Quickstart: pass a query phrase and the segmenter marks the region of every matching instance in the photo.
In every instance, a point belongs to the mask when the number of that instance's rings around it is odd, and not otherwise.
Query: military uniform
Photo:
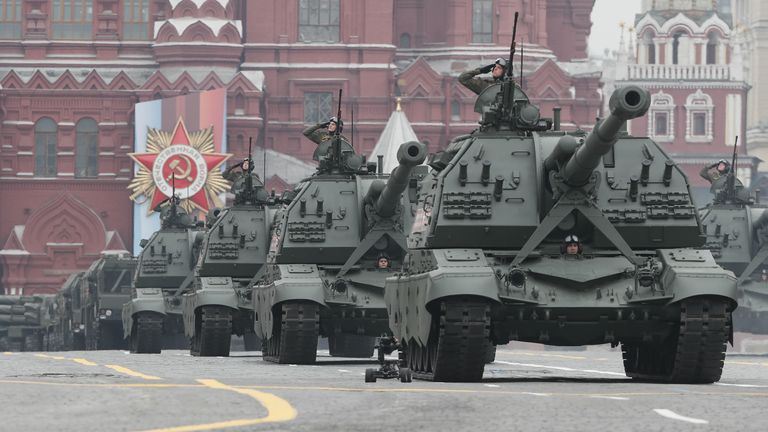
[[[321,123],[308,127],[303,131],[303,135],[318,145],[318,146],[313,154],[313,159],[318,161],[327,154],[335,136],[329,133],[326,129],[326,123]],[[344,135],[340,135],[341,141],[342,142],[341,149],[342,153],[347,152],[351,152],[354,150]]]
[[[705,166],[700,170],[700,176],[706,180],[710,183],[713,183],[723,176],[717,169],[718,163],[713,164]]]
[[[479,94],[488,87],[495,84],[500,83],[502,79],[474,78],[483,73],[482,68],[478,68],[473,70],[467,71],[459,75],[458,79],[461,84],[475,93]]]

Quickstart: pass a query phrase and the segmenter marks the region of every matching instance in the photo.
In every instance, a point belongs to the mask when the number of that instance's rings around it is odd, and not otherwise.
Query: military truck
[[[311,364],[316,361],[318,336],[328,336],[330,354],[334,356],[357,357],[372,357],[376,336],[389,333],[383,298],[384,280],[392,274],[392,268],[401,264],[406,251],[406,235],[410,225],[410,201],[402,195],[411,183],[411,171],[426,159],[426,148],[415,141],[401,145],[397,154],[399,165],[390,176],[375,172],[375,164],[363,166],[363,159],[337,137],[321,159],[318,173],[306,180],[302,189],[276,218],[270,250],[268,270],[254,283],[253,298],[258,320],[254,329],[264,343],[263,354],[265,360],[280,363]],[[386,268],[378,268],[378,260],[383,257],[387,264]]]
[[[633,85],[616,90],[610,100],[610,114],[596,124],[592,133],[560,131],[557,118],[547,120],[509,76],[503,82],[486,88],[479,96],[474,110],[482,116],[478,130],[454,140],[445,153],[432,158],[433,173],[419,183],[417,213],[408,241],[409,251],[401,273],[386,280],[385,296],[391,329],[406,347],[406,362],[416,378],[440,381],[480,381],[488,349],[514,340],[564,346],[602,344],[621,345],[626,375],[637,379],[683,383],[710,383],[720,379],[727,341],[732,340],[731,315],[736,306],[736,280],[732,273],[721,268],[708,250],[700,250],[704,240],[686,177],[659,145],[648,138],[631,137],[623,130],[628,120],[645,115],[650,105],[650,93]],[[563,240],[579,238],[575,254],[566,253]]]
[[[189,348],[189,342],[184,333],[182,307],[182,293],[191,290],[194,274],[194,268],[196,257],[195,245],[199,246],[205,229],[204,222],[196,222],[179,205],[179,199],[175,194],[173,199],[168,200],[156,208],[160,212],[161,228],[149,238],[140,242],[142,249],[138,257],[137,268],[133,279],[130,301],[123,305],[122,314],[124,336],[128,340],[131,353],[160,353],[163,348]]]
[[[57,306],[54,295],[13,296],[0,295],[0,350],[15,351],[41,351],[49,349],[50,340],[57,313]]]
[[[80,310],[84,341],[86,350],[121,349],[127,348],[123,338],[123,333],[121,314],[123,304],[130,301],[132,277],[136,267],[136,259],[124,253],[106,254],[92,263],[85,273],[85,283],[81,284],[81,289],[76,304],[72,306],[75,311]]]
[[[727,175],[713,181],[711,189],[714,201],[698,211],[706,238],[705,247],[711,251],[716,261],[725,268],[734,272],[738,278],[738,308],[734,313],[734,329],[738,331],[764,334],[768,333],[768,261],[768,206],[759,201],[759,195],[752,195],[735,176],[735,172],[732,168]]]
[[[193,289],[183,295],[182,304],[185,335],[191,339],[191,354],[197,356],[229,356],[232,335],[244,336],[246,341],[252,340],[254,315],[250,291],[247,287],[250,281],[262,268],[266,260],[271,222],[277,205],[275,198],[266,192],[260,178],[252,172],[253,164],[249,164],[247,172],[235,179],[232,187],[235,195],[234,206],[221,210],[217,209],[210,214],[208,231],[198,237],[200,250],[194,273]],[[254,349],[250,345],[245,349]]]
[[[85,326],[81,324],[80,319],[82,316],[80,309],[75,309],[76,300],[78,300],[81,287],[85,280],[85,272],[80,271],[70,274],[56,295],[55,300],[58,312],[55,319],[55,322],[51,336],[51,345],[49,349],[55,351],[81,349],[85,349],[84,340],[77,341],[75,335],[84,335],[83,331]]]

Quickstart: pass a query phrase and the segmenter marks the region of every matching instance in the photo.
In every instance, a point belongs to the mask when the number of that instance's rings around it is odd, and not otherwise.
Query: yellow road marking
[[[7,355],[14,355],[14,353],[12,352],[5,352],[2,354]]]
[[[768,367],[768,362],[754,362],[736,361],[726,360],[725,363],[728,364],[744,365],[759,366],[764,366]]]
[[[43,354],[34,354],[34,356],[42,358],[45,358],[59,360],[66,360],[66,358],[61,356],[54,356]]]
[[[155,376],[148,375],[117,365],[105,365],[106,367],[127,375],[140,378],[147,380],[162,380],[162,378]]]
[[[88,366],[98,366],[98,364],[90,361],[86,359],[80,358],[74,358],[73,361],[80,364]]]
[[[283,399],[271,394],[250,389],[234,387],[226,385],[216,380],[208,379],[198,379],[197,381],[209,388],[226,390],[249,396],[257,400],[267,411],[267,416],[255,419],[241,419],[210,423],[157,429],[144,432],[187,432],[249,426],[258,424],[282,422],[293,420],[297,416],[297,412],[288,402]]]

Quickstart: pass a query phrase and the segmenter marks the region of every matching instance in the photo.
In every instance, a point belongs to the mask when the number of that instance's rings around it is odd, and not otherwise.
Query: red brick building
[[[227,126],[229,151],[241,158],[246,152],[248,137],[253,136],[260,146],[309,160],[315,146],[299,134],[306,125],[335,114],[337,89],[344,89],[344,117],[349,120],[354,109],[354,128],[348,120],[346,134],[355,136],[355,146],[365,153],[373,148],[399,96],[417,135],[437,151],[451,136],[472,130],[478,117],[472,110],[474,96],[456,83],[459,72],[507,56],[515,10],[520,12],[518,35],[525,52],[525,86],[532,98],[541,103],[544,114],[556,105],[563,107],[563,124],[588,128],[600,108],[599,75],[578,61],[585,57],[593,0],[166,0],[0,0],[0,229],[1,293],[55,292],[69,272],[86,267],[102,250],[121,249],[133,243],[133,212],[126,188],[134,170],[128,154],[133,150],[133,107],[136,102],[220,87],[228,88]]]

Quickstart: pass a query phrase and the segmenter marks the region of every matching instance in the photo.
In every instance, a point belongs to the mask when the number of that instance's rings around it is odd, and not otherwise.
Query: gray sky
[[[619,23],[624,20],[628,27],[634,23],[635,14],[639,13],[641,8],[641,0],[596,0],[595,4],[591,17],[593,23],[590,36],[588,43],[590,56],[601,56],[606,48],[613,50],[618,49],[620,32]]]

